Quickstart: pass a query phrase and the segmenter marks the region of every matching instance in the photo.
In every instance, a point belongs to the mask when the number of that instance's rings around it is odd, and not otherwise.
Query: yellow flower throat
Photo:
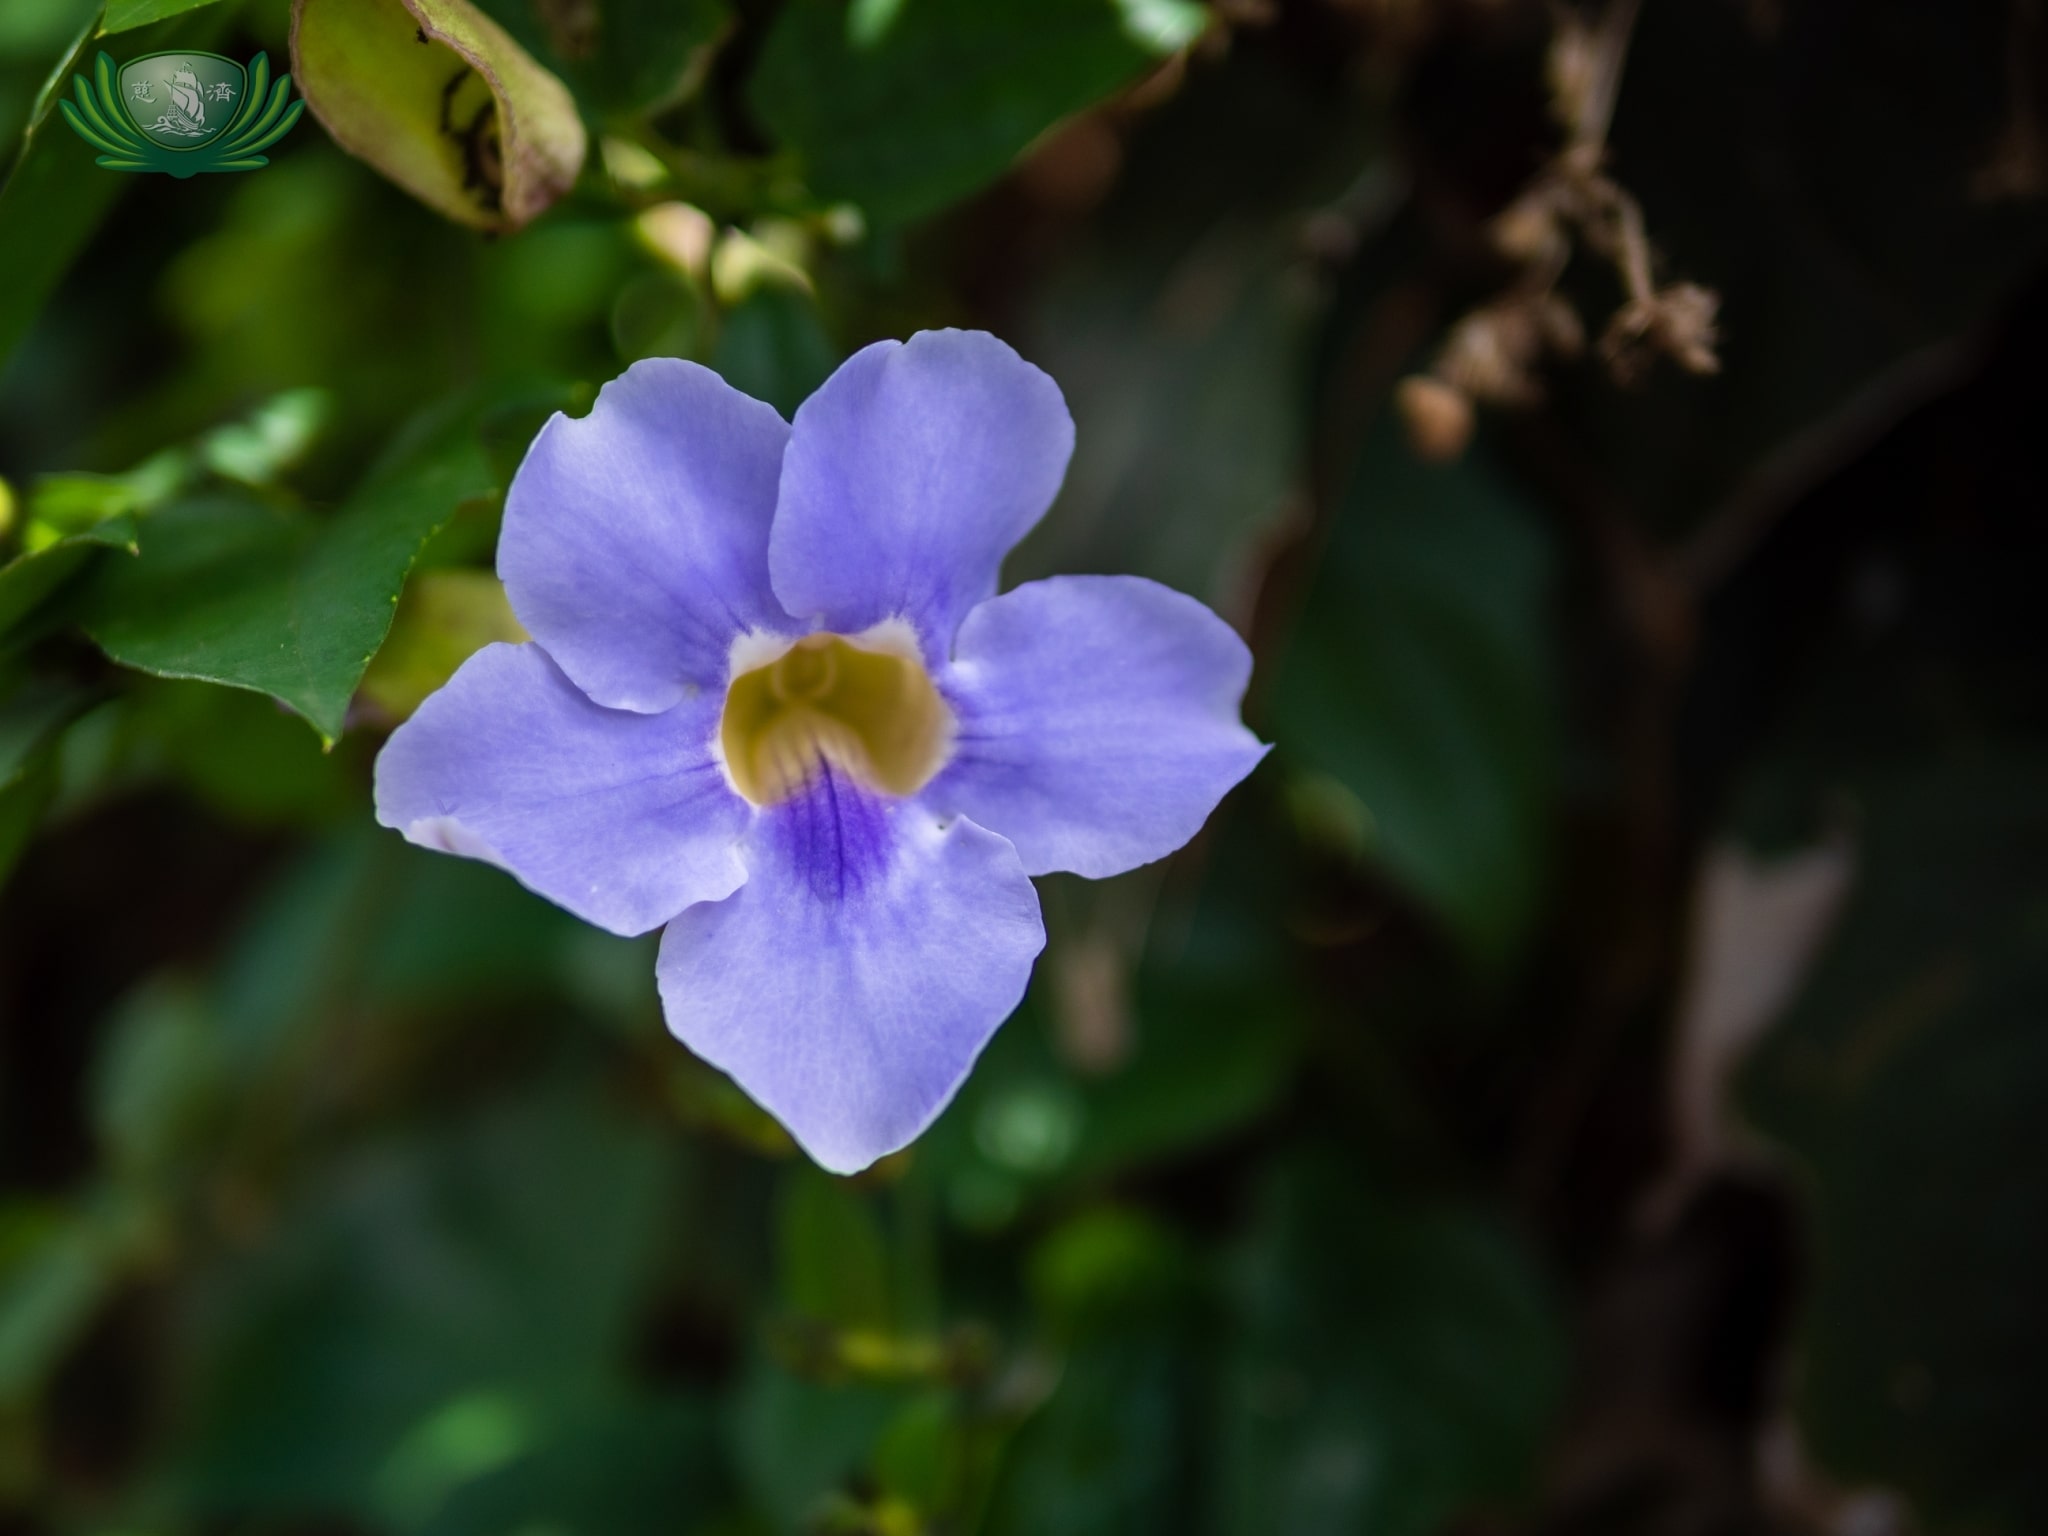
[[[798,791],[827,764],[870,789],[898,797],[910,795],[930,780],[949,754],[954,726],[952,714],[911,648],[866,644],[837,635],[817,634],[803,638],[769,662],[738,673],[730,684],[720,727],[720,741],[728,774],[738,791],[754,805],[773,805]]]

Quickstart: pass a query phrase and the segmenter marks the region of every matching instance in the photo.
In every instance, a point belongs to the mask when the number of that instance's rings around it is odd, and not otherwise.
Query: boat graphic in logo
[[[162,171],[182,179],[198,173],[250,170],[269,163],[261,152],[277,142],[296,123],[304,103],[292,100],[288,74],[271,83],[267,55],[260,54],[246,67],[220,55],[201,52],[167,52],[140,57],[116,68],[108,54],[98,55],[92,84],[74,76],[74,99],[59,103],[67,123],[101,153],[96,163],[105,168],[130,171]]]

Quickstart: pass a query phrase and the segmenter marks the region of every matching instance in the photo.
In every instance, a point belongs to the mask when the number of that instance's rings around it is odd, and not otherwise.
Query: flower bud
[[[336,142],[446,217],[481,230],[509,233],[526,225],[572,187],[585,156],[588,139],[568,89],[468,0],[294,0],[291,44],[294,76],[310,109]]]
[[[722,304],[733,308],[763,286],[775,286],[809,293],[813,291],[811,279],[801,264],[792,258],[793,243],[785,230],[778,229],[772,221],[761,221],[769,227],[753,234],[730,228],[721,237],[711,259],[711,273],[714,291]]]
[[[706,277],[717,232],[712,220],[701,210],[687,203],[671,200],[643,210],[634,221],[635,232],[644,248],[690,280],[701,283]]]
[[[645,192],[659,186],[669,178],[669,170],[662,160],[642,145],[618,136],[606,136],[600,142],[600,157],[608,175],[617,186],[631,192]]]

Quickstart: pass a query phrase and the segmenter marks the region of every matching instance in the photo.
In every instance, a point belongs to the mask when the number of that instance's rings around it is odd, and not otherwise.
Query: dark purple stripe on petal
[[[890,859],[892,836],[889,810],[879,798],[864,790],[841,769],[822,761],[806,788],[768,812],[779,857],[816,900],[832,904],[856,896],[884,871]]]
[[[658,968],[664,1007],[671,1030],[774,1114],[823,1167],[848,1174],[905,1145],[926,1127],[953,1095],[987,1040],[1022,997],[1044,936],[1035,893],[1011,845],[962,818],[943,826],[917,802],[889,802],[864,794],[836,773],[759,817],[743,848],[748,880],[734,896],[685,910],[665,931]]]

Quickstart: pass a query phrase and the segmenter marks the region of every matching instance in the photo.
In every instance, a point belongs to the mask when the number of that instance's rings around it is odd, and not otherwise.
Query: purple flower
[[[669,1027],[699,1055],[728,1072],[826,1168],[850,1173],[915,1139],[951,1098],[989,1037],[1020,1000],[1044,936],[1031,876],[1057,871],[1107,877],[1182,846],[1265,751],[1237,718],[1251,660],[1238,636],[1198,602],[1138,577],[1062,577],[996,594],[999,563],[1051,504],[1073,447],[1073,425],[1055,383],[989,334],[943,330],[870,346],[847,361],[788,423],[698,365],[644,360],[607,386],[587,418],[554,417],[536,439],[509,493],[497,564],[531,644],[486,646],[395,733],[376,764],[377,818],[419,844],[490,861],[585,920],[627,936],[666,926],[656,969]]]

